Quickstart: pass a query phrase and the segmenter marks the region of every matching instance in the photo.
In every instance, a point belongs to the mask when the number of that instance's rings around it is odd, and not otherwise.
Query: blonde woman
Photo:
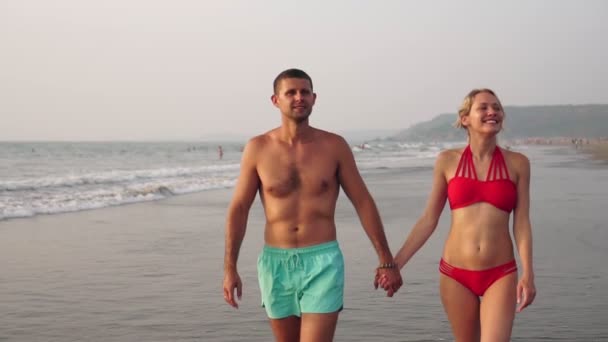
[[[515,311],[520,311],[532,303],[536,293],[532,263],[532,239],[529,206],[530,163],[527,157],[520,153],[504,150],[497,145],[497,134],[501,131],[505,117],[502,105],[493,91],[489,89],[474,89],[466,96],[459,111],[456,125],[468,131],[468,145],[463,148],[442,151],[437,158],[434,170],[433,182],[427,206],[395,258],[398,267],[403,268],[435,230],[447,199],[451,208],[451,225],[439,266],[441,299],[456,341],[480,341],[497,342],[510,340]],[[509,226],[511,212],[513,219],[513,234],[521,262],[519,281]],[[380,278],[380,285],[390,293],[394,290]]]

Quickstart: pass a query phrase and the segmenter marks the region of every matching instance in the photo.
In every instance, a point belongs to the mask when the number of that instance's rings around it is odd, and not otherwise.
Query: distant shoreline
[[[608,141],[603,141],[605,142],[591,144],[587,145],[582,148],[582,152],[589,154],[593,159],[601,161],[608,164]]]
[[[509,144],[516,145],[549,145],[564,146],[569,145],[583,153],[588,154],[592,159],[608,163],[608,137],[598,138],[583,138],[561,137],[555,138],[534,138],[516,139],[509,141]]]
[[[507,139],[511,144],[526,145],[571,145],[578,146],[593,145],[597,145],[608,144],[608,137],[592,138],[582,137],[530,137],[526,138]]]

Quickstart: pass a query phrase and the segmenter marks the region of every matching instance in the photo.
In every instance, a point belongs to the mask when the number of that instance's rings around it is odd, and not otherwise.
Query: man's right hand
[[[235,298],[235,289],[236,291],[236,295],[240,301],[241,300],[242,292],[242,283],[239,275],[236,270],[226,270],[224,274],[223,288],[223,292],[224,300],[230,305],[235,308],[239,308]]]

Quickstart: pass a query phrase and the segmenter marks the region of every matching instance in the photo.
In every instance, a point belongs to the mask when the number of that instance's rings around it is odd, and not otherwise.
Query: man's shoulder
[[[254,136],[248,140],[244,147],[244,153],[249,154],[256,154],[267,146],[272,139],[271,135],[271,131]]]
[[[247,145],[258,146],[262,146],[269,143],[274,139],[276,129],[277,128],[273,129],[255,136],[249,139]]]
[[[345,138],[340,135],[336,133],[316,128],[315,128],[318,138],[333,143],[346,143],[346,142]]]

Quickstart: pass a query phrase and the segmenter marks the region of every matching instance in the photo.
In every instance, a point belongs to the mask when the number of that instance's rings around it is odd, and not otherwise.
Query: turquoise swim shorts
[[[266,310],[268,317],[272,319],[279,319],[294,315],[299,317],[303,313],[329,313],[340,311],[343,306],[344,278],[344,258],[336,240],[308,247],[284,249],[265,246],[258,259],[258,278],[261,291],[262,305]]]

